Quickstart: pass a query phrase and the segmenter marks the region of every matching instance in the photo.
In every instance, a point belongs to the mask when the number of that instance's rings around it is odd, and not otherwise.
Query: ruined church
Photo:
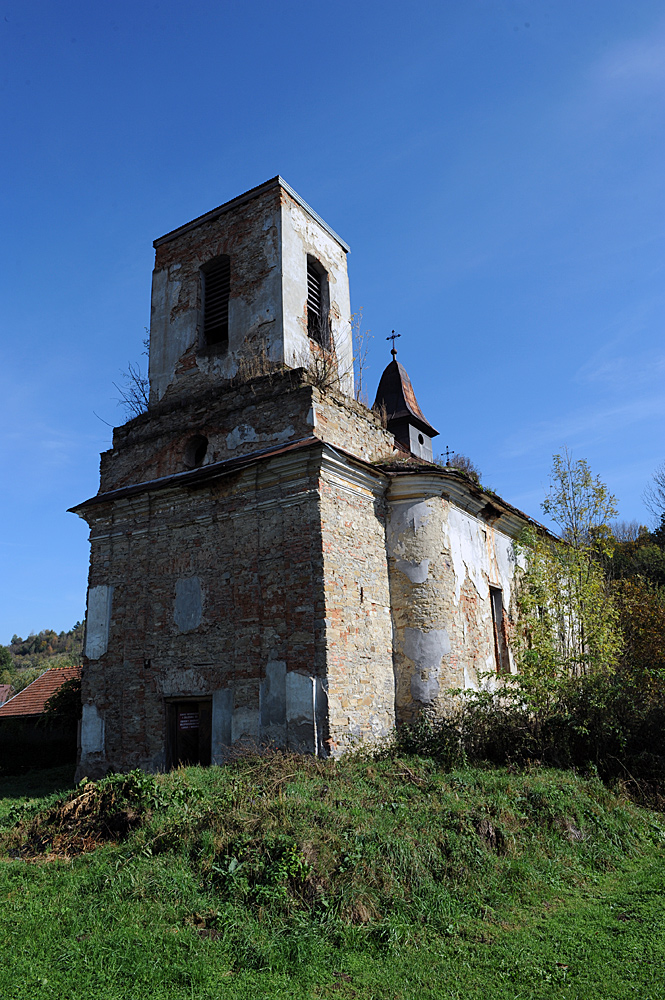
[[[432,462],[435,430],[421,411],[408,376],[395,354],[382,375],[372,410],[355,399],[347,244],[278,176],[156,240],[149,351],[149,403],[147,411],[114,430],[112,448],[102,455],[99,493],[72,509],[89,524],[91,544],[78,775],[98,776],[110,770],[163,770],[183,762],[222,763],[238,743],[275,745],[321,755],[337,754],[361,739],[378,739],[424,712],[443,712],[454,689],[477,687],[483,677],[512,670],[509,621],[518,561],[515,542],[529,518],[455,470]]]

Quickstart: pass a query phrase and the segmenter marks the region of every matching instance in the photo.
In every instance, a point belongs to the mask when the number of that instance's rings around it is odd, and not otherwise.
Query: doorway
[[[211,736],[212,706],[211,699],[184,699],[167,703],[168,741],[168,763],[171,768],[183,765],[211,765]]]

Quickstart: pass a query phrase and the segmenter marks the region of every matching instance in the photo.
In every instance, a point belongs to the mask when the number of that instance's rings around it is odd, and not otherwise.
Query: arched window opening
[[[200,467],[203,463],[207,454],[208,444],[208,438],[202,435],[196,435],[187,442],[184,459],[186,467],[190,469]]]
[[[228,325],[230,286],[230,259],[228,255],[221,255],[207,263],[201,268],[202,288],[203,334],[203,342],[205,346],[218,346],[222,347],[228,345],[229,330]]]

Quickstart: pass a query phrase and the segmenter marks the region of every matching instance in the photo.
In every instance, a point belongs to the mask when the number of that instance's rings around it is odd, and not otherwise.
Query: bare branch
[[[659,523],[665,513],[665,463],[662,463],[655,471],[650,482],[645,489],[643,495],[643,502],[651,514],[655,517]]]
[[[120,385],[114,382],[113,384],[120,394],[119,402],[133,418],[147,411],[149,399],[149,378],[141,373],[140,364],[129,362],[127,369],[121,372],[124,384]]]
[[[354,377],[355,385],[355,399],[365,405],[369,406],[364,384],[366,372],[368,368],[367,357],[369,349],[369,343],[373,338],[369,330],[363,329],[362,324],[363,311],[362,307],[352,315],[350,321],[352,329]]]

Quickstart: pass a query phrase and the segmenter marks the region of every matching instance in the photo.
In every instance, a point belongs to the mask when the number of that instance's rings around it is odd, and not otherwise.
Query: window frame
[[[200,282],[200,312],[201,320],[200,351],[213,353],[225,352],[229,345],[229,315],[231,283],[232,285],[231,259],[228,254],[220,254],[207,261],[199,268]],[[215,315],[205,314],[209,308],[208,297],[208,285],[212,277],[219,285],[213,288],[213,295],[222,302],[217,302]],[[219,320],[221,314],[222,322],[213,323],[215,319]]]
[[[330,350],[331,339],[329,323],[330,306],[329,299],[329,273],[318,259],[308,254],[306,261],[306,271],[307,293],[306,305],[307,319],[307,332],[308,338],[325,350]],[[316,276],[318,284],[319,304],[318,314],[316,324],[314,320],[314,316],[311,311],[312,298],[310,296],[310,276]]]
[[[510,655],[505,630],[505,624],[506,614],[503,599],[503,589],[493,584],[489,584],[489,592],[493,631],[495,665],[497,674],[502,675],[511,673]]]

